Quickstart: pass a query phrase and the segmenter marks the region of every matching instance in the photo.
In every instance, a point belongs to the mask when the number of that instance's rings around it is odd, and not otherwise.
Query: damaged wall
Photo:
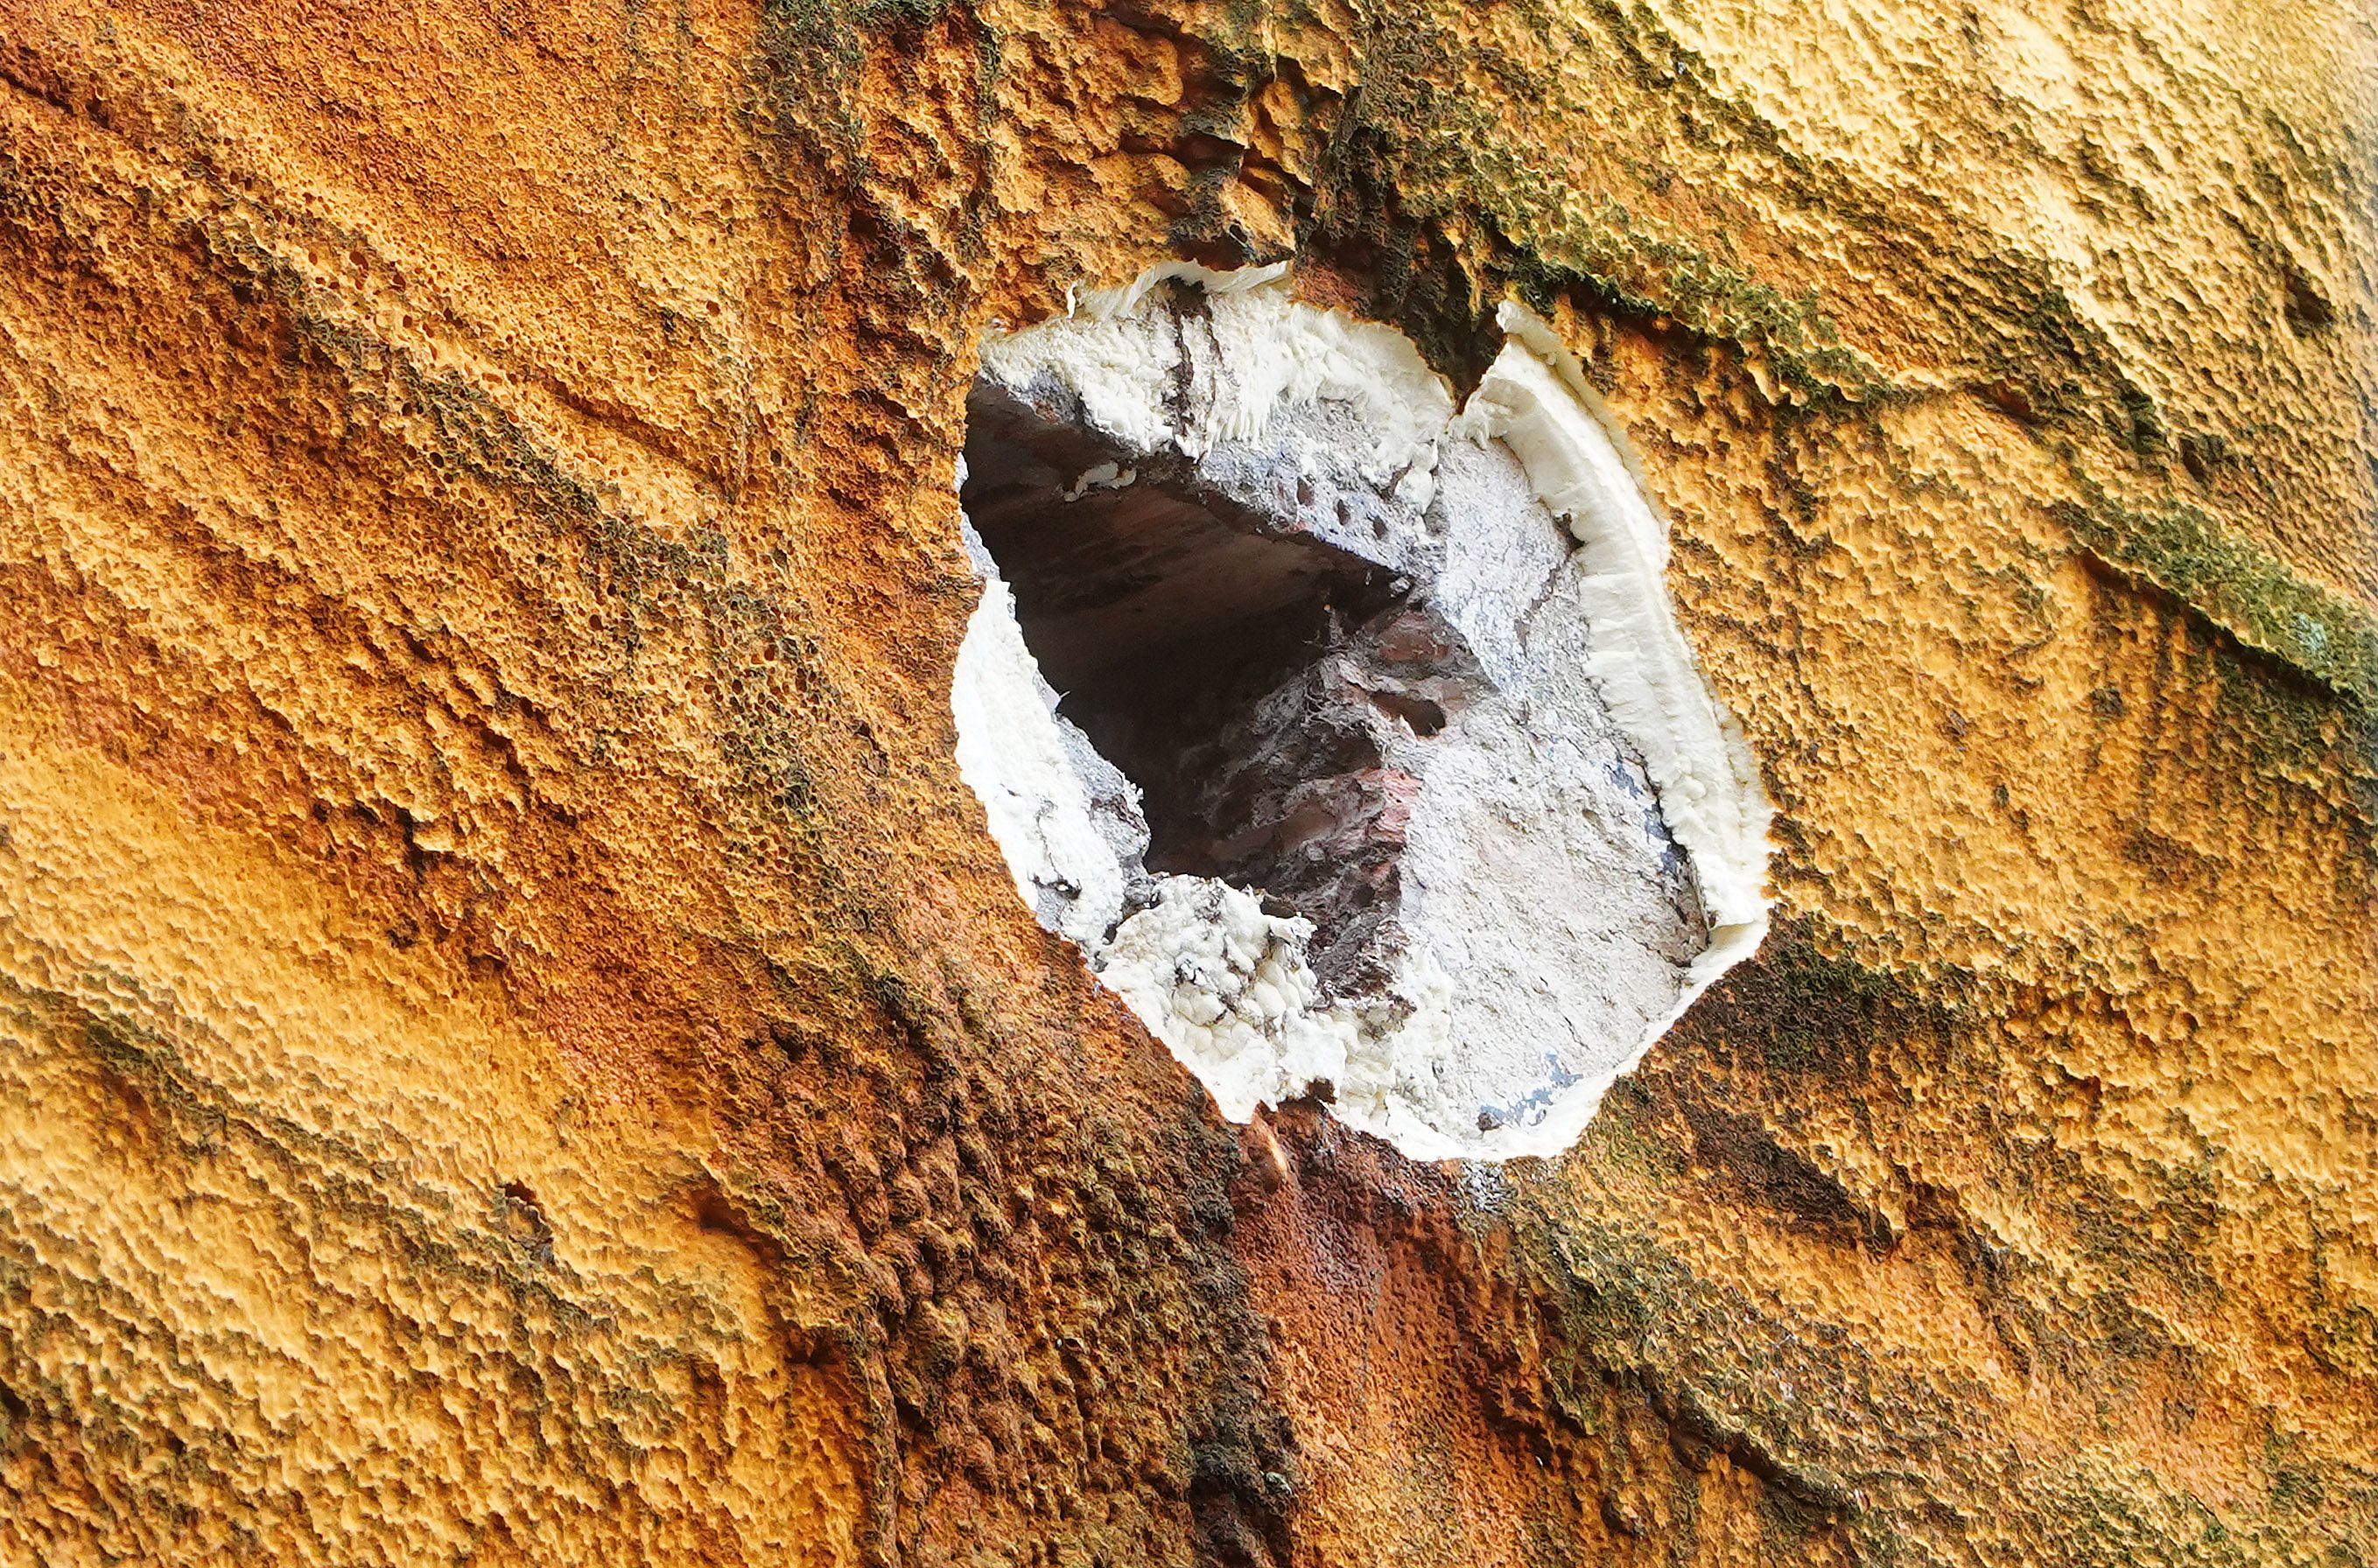
[[[1447,6],[876,5],[246,7],[15,0],[0,23],[0,1554],[12,1560],[1690,1562],[2356,1562],[2378,1536],[2378,1198],[2371,704],[2376,700],[2371,19],[2349,4]],[[1775,811],[1770,934],[1659,1041],[1560,1159],[1422,1164],[1302,1103],[1236,1126],[1023,904],[955,756],[951,676],[979,594],[952,492],[983,341],[1164,261],[1271,265],[1295,255],[1300,299],[1395,329],[1463,401],[1505,348],[1496,306],[1516,296],[1576,355],[1672,530],[1665,586],[1714,699],[1737,718]]]
[[[1063,317],[987,339],[959,493],[985,593],[955,664],[959,763],[1036,917],[1082,945],[1092,967],[1210,1089],[1230,1119],[1307,1097],[1419,1159],[1558,1155],[1571,1147],[1609,1084],[1765,933],[1769,806],[1737,725],[1710,694],[1666,598],[1668,536],[1572,360],[1521,305],[1497,313],[1513,336],[1463,409],[1399,333],[1297,302],[1284,267],[1223,271],[1171,265],[1074,301]]]

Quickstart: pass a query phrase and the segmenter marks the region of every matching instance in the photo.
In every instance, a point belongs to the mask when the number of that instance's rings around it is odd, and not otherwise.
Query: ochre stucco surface
[[[6,0],[0,49],[0,1560],[33,1562],[2363,1562],[2378,1553],[2378,25],[2356,4],[1302,6],[744,5],[234,6]],[[1299,1106],[1237,1130],[1018,902],[952,760],[948,671],[972,598],[951,482],[978,337],[1171,257],[1231,265],[1294,254],[1304,295],[1402,326],[1459,386],[1483,367],[1507,295],[1548,316],[1626,425],[1675,535],[1673,595],[1778,805],[1775,933],[1615,1091],[1567,1158],[1419,1167]]]

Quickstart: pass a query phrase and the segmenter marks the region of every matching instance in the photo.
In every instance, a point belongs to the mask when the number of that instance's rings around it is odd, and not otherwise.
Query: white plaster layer
[[[1155,268],[1127,287],[1080,295],[1067,317],[987,339],[981,350],[984,373],[1020,389],[1045,377],[1077,394],[1088,423],[1141,452],[1171,450],[1199,459],[1224,443],[1260,441],[1279,414],[1290,410],[1327,410],[1351,416],[1358,436],[1355,447],[1297,442],[1303,461],[1316,468],[1351,457],[1365,481],[1417,509],[1427,505],[1437,449],[1454,410],[1451,390],[1400,332],[1295,301],[1276,268],[1221,274],[1186,263]],[[1153,291],[1166,282],[1191,282],[1203,290],[1203,314],[1189,319],[1145,307]]]
[[[1475,440],[1498,439],[1517,455],[1540,499],[1576,535],[1584,569],[1579,583],[1591,630],[1590,666],[1612,712],[1645,759],[1670,827],[1687,848],[1721,934],[1736,926],[1763,935],[1767,904],[1764,889],[1771,810],[1740,728],[1710,691],[1675,616],[1665,587],[1670,535],[1577,365],[1544,322],[1508,302],[1497,316],[1509,340],[1463,411],[1458,428]]]
[[[1017,624],[1012,592],[968,529],[969,542],[983,591],[956,658],[952,696],[960,776],[980,801],[1020,893],[1042,925],[1095,952],[1120,920],[1148,838],[1136,787],[1094,750],[1081,732],[1056,712],[1059,697],[1041,676]]]
[[[1326,1083],[1338,1116],[1421,1158],[1558,1154],[1581,1133],[1602,1095],[1725,968],[1755,950],[1764,932],[1767,806],[1747,745],[1702,680],[1665,595],[1666,531],[1590,392],[1541,321],[1506,307],[1507,347],[1463,413],[1400,333],[1295,302],[1276,272],[1218,274],[1183,266],[1083,298],[1070,316],[986,342],[984,374],[1023,394],[1051,389],[1129,451],[1191,456],[1204,480],[1303,531],[1411,576],[1483,674],[1448,698],[1441,730],[1423,736],[1382,720],[1384,763],[1418,780],[1399,866],[1402,895],[1380,987],[1328,996],[1306,962],[1312,922],[1267,913],[1255,893],[1206,878],[1145,879],[1136,793],[1054,710],[993,569],[958,664],[959,760],[1036,915],[1085,947],[1096,969],[1238,1119]],[[1167,281],[1203,286],[1202,309],[1181,309],[1157,292]],[[1081,475],[1074,489],[1120,481],[1121,470]]]
[[[1166,876],[1158,882],[1158,903],[1130,918],[1096,957],[1099,975],[1202,1078],[1226,1118],[1244,1121],[1259,1105],[1278,1103],[1316,1080],[1333,1083],[1343,1077],[1358,1028],[1352,1017],[1324,998],[1303,955],[1314,929],[1310,920],[1266,915],[1255,895],[1210,879]]]

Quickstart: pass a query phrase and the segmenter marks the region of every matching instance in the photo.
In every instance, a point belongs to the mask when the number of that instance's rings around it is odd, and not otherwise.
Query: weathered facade
[[[11,1562],[2360,1563],[2378,1553],[2378,27],[2360,5],[1518,3],[1495,6],[869,4],[268,6],[6,0],[0,32],[0,1557]],[[1548,1161],[1417,1164],[1299,1102],[1236,1126],[1021,902],[954,760],[951,668],[975,598],[954,484],[982,339],[1171,258],[1229,268],[1293,258],[1299,297],[1400,329],[1460,391],[1485,371],[1506,298],[1548,319],[1627,433],[1674,534],[1669,592],[1775,806],[1771,930]]]

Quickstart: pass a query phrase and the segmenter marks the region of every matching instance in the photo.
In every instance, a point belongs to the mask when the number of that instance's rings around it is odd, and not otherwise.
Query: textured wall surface
[[[259,4],[0,0],[0,1558],[14,1562],[2307,1562],[2378,1560],[2378,26],[2356,0],[2008,5],[1687,0],[1036,6],[1018,0]],[[1627,425],[1675,531],[1678,609],[1779,806],[1775,933],[1615,1090],[1567,1158],[1419,1167],[1301,1107],[1238,1130],[1020,904],[952,760],[949,669],[973,596],[950,485],[979,334],[1173,256],[1232,265],[1298,254],[1305,296],[1399,324],[1465,386],[1510,294],[1550,317]]]

